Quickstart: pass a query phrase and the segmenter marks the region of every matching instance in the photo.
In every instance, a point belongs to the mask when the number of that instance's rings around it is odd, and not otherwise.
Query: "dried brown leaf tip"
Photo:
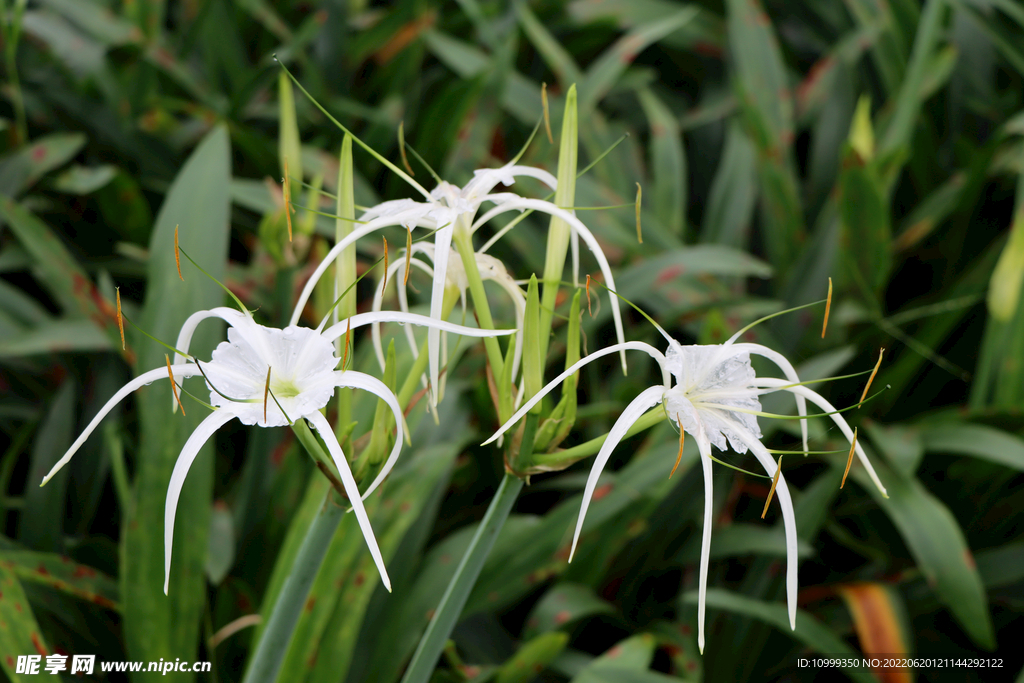
[[[586,293],[587,301],[588,313],[592,318],[593,316],[591,308],[590,288],[591,276],[587,273],[586,280]]]
[[[401,161],[406,170],[411,176],[416,176],[408,160],[405,148],[404,123],[404,120],[400,122],[398,129],[398,143]]]
[[[183,278],[180,265],[180,258],[179,237],[178,233],[179,229],[179,225],[176,225],[174,233],[174,253],[177,271],[180,280],[183,281]]]
[[[843,489],[846,480],[851,467],[855,450],[858,434],[856,427],[854,430],[854,436],[852,440],[847,462],[840,488]]]
[[[342,371],[345,371],[347,364],[347,359],[349,351],[350,338],[351,330],[351,318],[349,318],[347,327],[346,332],[344,344],[344,351],[341,366]]]
[[[283,161],[284,176],[282,180],[283,190],[283,198],[289,242],[291,242],[293,234],[292,228],[291,205],[291,199],[290,180],[287,159]]]
[[[543,116],[546,133],[550,143],[553,144],[553,138],[550,120],[550,114],[548,102],[546,82],[542,83],[541,96],[542,100]]]
[[[122,350],[126,350],[126,346],[124,332],[123,320],[121,308],[121,300],[119,291],[119,287],[115,289],[116,295],[116,314],[122,345]]]
[[[823,340],[826,334],[832,300],[833,288],[832,279],[829,277],[828,295],[827,295],[825,312],[822,330],[821,337]]]
[[[669,476],[671,478],[680,464],[683,451],[685,432],[682,428],[680,428],[679,447],[677,458]],[[677,413],[677,424],[681,425],[682,421]]]
[[[186,414],[177,390],[177,385],[174,378],[170,361],[169,355],[165,354],[165,358],[169,377],[171,383],[172,393],[178,406],[181,409],[183,417]]]
[[[762,512],[761,518],[764,519],[777,486],[778,481],[781,473],[781,466],[782,456],[780,455],[777,465],[777,469],[772,481],[771,487]]]
[[[884,346],[880,351],[878,359],[870,376],[861,396],[858,406],[863,403],[867,396],[872,383],[880,367],[884,350]]]
[[[643,244],[641,226],[641,204],[642,190],[641,186],[637,181],[637,191],[635,203],[636,223],[638,242]]]
[[[407,286],[408,281],[411,268],[411,259],[412,237],[411,228],[407,228],[406,257],[404,277],[403,286]]]

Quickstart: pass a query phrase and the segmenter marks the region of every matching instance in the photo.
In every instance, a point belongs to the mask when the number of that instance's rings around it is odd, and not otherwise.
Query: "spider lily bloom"
[[[220,427],[235,418],[247,425],[280,428],[304,417],[320,433],[334,463],[384,585],[390,590],[390,582],[362,500],[373,492],[396,463],[403,440],[402,410],[396,397],[383,382],[365,373],[335,370],[341,359],[335,355],[334,341],[349,329],[376,321],[424,324],[471,336],[490,336],[509,333],[505,331],[476,330],[407,313],[360,314],[324,330],[289,326],[282,330],[260,325],[247,313],[224,307],[196,312],[185,321],[177,340],[174,364],[145,372],[125,385],[108,401],[41,483],[45,485],[72,457],[108,412],[132,392],[159,379],[205,376],[213,412],[204,419],[187,440],[172,471],[165,504],[165,595],[168,587],[176,507],[186,476],[201,447]],[[337,387],[366,390],[386,402],[396,418],[396,441],[380,473],[362,496],[331,425],[320,411],[327,405]],[[200,321],[216,317],[228,323],[227,340],[219,344],[207,363],[186,355],[193,334]]]
[[[659,328],[670,344],[665,355],[644,342],[630,342],[609,346],[580,360],[552,381],[533,397],[485,443],[490,443],[507,431],[549,392],[585,365],[615,351],[638,350],[648,353],[660,365],[663,383],[646,389],[628,405],[613,425],[596,458],[587,481],[570,554],[571,562],[597,482],[615,447],[633,424],[654,406],[662,403],[668,417],[680,430],[694,437],[698,446],[704,479],[705,499],[699,580],[698,619],[698,643],[702,653],[704,645],[704,620],[713,505],[711,445],[724,452],[729,445],[738,453],[752,452],[769,476],[775,477],[777,465],[762,443],[756,416],[763,415],[758,396],[775,391],[787,391],[795,395],[803,429],[804,448],[806,452],[805,400],[809,400],[827,412],[848,439],[853,440],[853,434],[845,420],[828,401],[815,392],[802,386],[792,365],[780,354],[761,345],[749,343],[735,343],[736,336],[721,345],[681,345]],[[797,535],[792,501],[785,478],[779,473],[776,491],[782,509],[787,545],[787,598],[791,627],[795,629],[797,586]],[[750,355],[760,355],[775,363],[787,378],[757,378],[750,362]],[[880,490],[886,492],[859,443],[855,445],[858,457]]]
[[[527,199],[510,192],[492,192],[498,184],[509,186],[521,175],[536,178],[553,190],[557,186],[557,179],[544,169],[510,163],[496,169],[482,169],[474,172],[474,177],[463,189],[443,181],[430,193],[427,201],[419,202],[409,199],[388,201],[367,210],[360,218],[361,224],[331,249],[305,285],[290,322],[295,325],[317,282],[343,250],[364,236],[388,226],[403,226],[409,229],[422,228],[434,231],[433,285],[431,294],[430,317],[436,320],[442,319],[444,295],[448,282],[448,271],[453,240],[471,239],[473,233],[489,220],[503,212],[532,210],[563,218],[572,228],[574,278],[578,280],[577,240],[582,239],[594,254],[608,287],[613,290],[615,286],[610,266],[594,235],[573,213],[545,200]],[[432,328],[428,331],[429,368],[431,387],[438,387],[440,344],[440,329]],[[618,302],[613,294],[609,294],[617,337],[620,343],[625,339]],[[496,206],[479,219],[474,219],[481,206],[486,201]],[[438,392],[432,388],[431,401],[436,405]],[[625,357],[623,353],[622,362],[625,369]]]
[[[515,328],[522,330],[526,305],[525,296],[500,260],[487,254],[478,253],[474,256],[482,281],[493,281],[507,293],[515,309]],[[406,267],[419,269],[432,278],[435,270],[423,260],[412,255],[396,259],[390,266],[386,277],[378,284],[372,304],[372,311],[377,312],[381,310],[385,283],[396,282],[400,311],[409,312],[406,283],[408,276]],[[468,287],[468,279],[459,255],[452,251],[447,267],[446,286],[450,302],[454,292],[458,293],[464,319],[466,314],[466,291]],[[373,323],[371,329],[374,349],[381,368],[385,366],[385,360],[379,323]],[[435,262],[435,246],[428,243],[413,243],[409,254],[423,254],[431,263]],[[511,377],[514,382],[521,362],[523,339],[522,335],[516,335]],[[405,327],[405,332],[413,357],[418,357],[419,349],[412,331],[409,327]],[[447,365],[447,345],[446,336],[442,338],[441,365]],[[438,389],[439,399],[444,395],[444,378],[442,375]],[[425,376],[423,380],[425,387],[428,381]]]

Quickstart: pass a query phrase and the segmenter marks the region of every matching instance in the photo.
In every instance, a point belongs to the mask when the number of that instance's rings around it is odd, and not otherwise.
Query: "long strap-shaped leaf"
[[[458,619],[494,543],[509,514],[523,484],[522,480],[506,473],[485,515],[446,590],[419,644],[401,683],[425,683],[429,680],[448,638]]]
[[[312,522],[300,547],[291,572],[286,579],[265,627],[262,631],[243,683],[270,683],[275,681],[303,607],[339,524],[345,512],[343,507],[328,502]],[[305,448],[322,450],[304,422],[296,422],[296,434]]]

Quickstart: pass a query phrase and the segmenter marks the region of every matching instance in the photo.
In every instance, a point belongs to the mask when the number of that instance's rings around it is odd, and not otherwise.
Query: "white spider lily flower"
[[[515,328],[522,330],[526,305],[525,295],[500,260],[492,256],[478,252],[475,257],[478,270],[483,281],[493,281],[507,293],[515,309]],[[385,283],[395,282],[401,311],[408,312],[409,308],[406,281],[406,263],[411,268],[418,268],[432,278],[435,270],[423,260],[414,256],[401,256],[390,264],[386,278],[379,282],[372,303],[372,311],[377,312],[381,310]],[[468,286],[468,279],[460,257],[454,250],[450,255],[446,278],[446,290],[458,291],[464,319],[466,314],[466,293]],[[382,371],[386,363],[379,323],[373,323],[371,329],[374,350]],[[516,335],[511,375],[513,382],[518,375],[522,354],[523,336]],[[432,264],[435,260],[435,246],[429,243],[413,243],[410,254],[423,254]],[[414,359],[418,357],[419,347],[410,328],[405,326],[405,334]],[[441,365],[447,365],[447,332],[442,336]],[[441,377],[438,389],[439,401],[444,396],[445,376]],[[424,374],[423,384],[428,387],[428,380]]]
[[[430,193],[428,202],[404,199],[385,202],[369,209],[359,218],[362,223],[331,249],[307,282],[301,293],[290,322],[296,324],[316,284],[343,250],[364,236],[388,226],[403,226],[409,229],[420,228],[434,231],[433,285],[431,293],[430,318],[441,320],[445,290],[448,285],[449,264],[452,260],[451,246],[457,230],[469,237],[486,221],[504,211],[527,209],[565,218],[571,227],[574,279],[578,280],[577,240],[581,237],[594,254],[608,287],[614,291],[614,279],[609,263],[593,234],[573,213],[544,200],[529,200],[509,192],[492,192],[499,183],[509,187],[520,176],[534,177],[553,190],[557,187],[557,178],[543,169],[511,163],[496,169],[482,169],[474,172],[474,177],[463,189],[443,181]],[[440,362],[440,329],[431,328],[428,332],[428,347],[431,402],[436,405]],[[609,294],[618,341],[623,342],[624,336],[618,302],[614,295]],[[473,220],[484,202],[495,204],[496,208],[477,221]],[[621,356],[625,370],[625,354]],[[485,252],[493,241],[480,251]]]
[[[570,553],[570,563],[581,533],[585,516],[600,476],[614,449],[632,425],[652,407],[662,403],[667,415],[681,431],[691,434],[698,445],[704,478],[705,500],[699,579],[698,620],[698,645],[703,652],[706,593],[712,522],[713,491],[711,446],[723,451],[729,446],[740,454],[750,450],[770,477],[775,477],[777,465],[762,443],[756,416],[762,414],[758,395],[776,391],[788,391],[796,396],[806,452],[806,399],[827,411],[849,441],[854,436],[845,419],[819,394],[801,385],[792,365],[780,354],[759,344],[735,343],[737,336],[720,345],[680,345],[659,328],[670,343],[666,355],[644,342],[630,342],[609,346],[582,359],[553,380],[521,407],[486,443],[494,441],[506,432],[548,393],[588,363],[616,351],[642,350],[656,360],[662,372],[663,384],[647,388],[627,406],[612,427],[596,458],[587,481]],[[796,526],[792,499],[784,476],[780,472],[776,491],[783,514],[787,552],[787,600],[791,627],[795,629],[798,559]],[[775,363],[787,378],[757,378],[750,362],[751,354],[762,356]],[[885,490],[858,442],[855,452],[883,495]]]
[[[111,409],[137,389],[159,379],[205,376],[213,410],[197,427],[185,443],[173,469],[165,501],[165,595],[168,589],[176,508],[186,476],[201,447],[222,426],[235,417],[244,424],[265,427],[287,426],[304,417],[320,433],[338,470],[344,488],[385,587],[391,591],[388,575],[363,503],[390,472],[400,453],[403,440],[403,412],[396,397],[383,382],[365,373],[335,370],[341,360],[335,353],[334,341],[349,329],[379,321],[426,325],[471,336],[493,336],[512,332],[473,329],[434,320],[425,316],[395,312],[357,315],[325,330],[290,326],[280,330],[257,324],[249,314],[222,307],[196,312],[185,321],[177,340],[174,364],[145,372],[122,387],[103,407],[42,481],[44,486],[72,457]],[[321,412],[338,387],[366,390],[386,402],[395,416],[396,438],[390,454],[379,474],[362,495],[331,425]],[[186,356],[194,332],[201,320],[219,318],[228,323],[227,341],[220,342],[207,363]]]

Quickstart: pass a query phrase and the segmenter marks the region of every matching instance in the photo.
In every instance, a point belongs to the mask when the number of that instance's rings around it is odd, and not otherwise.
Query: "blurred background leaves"
[[[288,275],[274,265],[284,230],[278,128],[291,129],[279,101],[277,55],[324,106],[382,154],[397,162],[397,125],[427,162],[455,184],[514,156],[541,115],[541,83],[546,83],[556,133],[567,87],[579,89],[581,167],[630,134],[577,183],[577,206],[629,204],[642,184],[644,243],[636,243],[632,208],[586,213],[585,218],[614,263],[620,290],[683,341],[718,343],[757,315],[823,298],[830,276],[836,288],[828,336],[820,339],[820,307],[776,319],[747,334],[789,355],[808,379],[869,369],[884,346],[880,397],[850,414],[891,492],[881,500],[854,469],[850,489],[838,490],[842,456],[792,457],[787,463],[804,551],[797,633],[787,631],[781,602],[780,519],[758,520],[767,484],[717,467],[708,649],[698,657],[693,630],[701,487],[690,443],[671,481],[678,436],[663,425],[621,447],[601,484],[574,564],[564,562],[588,462],[561,473],[534,477],[494,547],[435,681],[802,680],[795,657],[904,647],[906,654],[1003,657],[999,678],[1022,670],[1024,654],[1008,646],[1022,619],[1024,470],[1024,263],[1024,10],[1014,0],[771,1],[572,0],[554,3],[231,0],[4,0],[0,167],[0,429],[6,437],[0,469],[0,639],[5,654],[97,653],[101,660],[174,658],[211,660],[218,680],[241,680],[254,629],[213,635],[270,605],[323,486],[285,431],[227,429],[198,461],[185,489],[170,597],[160,595],[162,504],[169,468],[191,419],[167,414],[167,392],[149,388],[108,419],[61,476],[40,490],[39,477],[130,373],[162,365],[164,349],[135,334],[122,351],[112,308],[116,283],[127,315],[167,342],[187,312],[220,304],[223,293],[193,269],[181,284],[171,263],[173,227],[180,224],[183,247],[270,321],[283,319],[295,298],[291,282],[335,234],[332,219],[305,214],[315,229],[309,255]],[[371,512],[396,588],[390,597],[372,579],[367,556],[343,523],[279,679],[396,682],[502,473],[499,453],[475,446],[496,428],[476,348],[449,382],[439,430],[418,409],[409,414],[414,440]],[[582,372],[576,426],[563,449],[601,435],[647,379],[643,360],[622,378],[611,362]],[[342,135],[306,99],[295,99],[300,175],[335,188]],[[519,279],[541,270],[542,223],[530,218],[493,249]],[[407,196],[401,182],[365,154],[356,153],[356,203]],[[608,305],[583,317],[584,354],[612,340]],[[840,408],[858,400],[862,378],[818,385]],[[553,170],[558,148],[540,135],[523,160]],[[865,612],[874,604],[891,639],[866,639]],[[656,340],[643,318],[628,313],[628,338]],[[842,448],[834,432],[813,424],[816,450]],[[552,338],[549,374],[560,369],[565,332]],[[786,428],[769,437],[773,447],[793,449],[794,435]],[[376,373],[366,345],[357,343],[356,366]],[[359,247],[362,264],[381,257],[378,244]],[[220,336],[213,324],[203,330],[206,352]],[[766,411],[792,412],[784,400],[765,400]],[[921,669],[917,680],[944,680],[942,671]],[[6,656],[0,666],[10,680],[22,680]],[[367,430],[374,403],[354,415]],[[373,290],[358,288],[361,308]]]

